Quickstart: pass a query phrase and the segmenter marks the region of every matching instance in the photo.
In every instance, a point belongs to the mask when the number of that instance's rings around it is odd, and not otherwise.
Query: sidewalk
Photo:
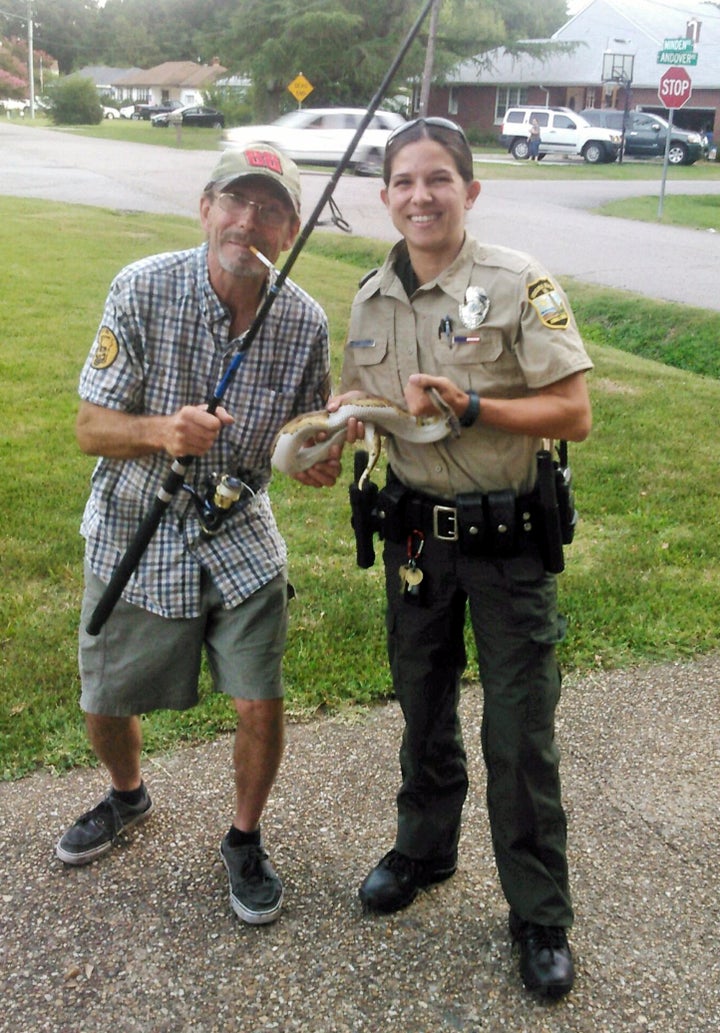
[[[294,1033],[714,1033],[720,1025],[720,807],[720,655],[691,663],[650,667],[566,681],[558,724],[577,921],[572,937],[577,969],[576,989],[559,1004],[542,1004],[522,989],[506,931],[506,910],[495,875],[485,813],[478,688],[468,685],[461,706],[472,781],[456,877],[424,894],[408,910],[383,918],[363,915],[356,886],[383,852],[392,845],[400,715],[395,703],[360,714],[289,725],[287,753],[264,822],[265,840],[285,885],[285,910],[276,925],[253,928],[242,925],[231,912],[218,847],[232,811],[230,738],[146,762],[145,777],[156,806],[155,814],[107,857],[82,869],[65,868],[53,855],[54,842],[66,825],[105,791],[102,772],[82,770],[60,777],[47,773],[0,786],[0,841],[5,872],[0,893],[0,1032],[5,1033]]]

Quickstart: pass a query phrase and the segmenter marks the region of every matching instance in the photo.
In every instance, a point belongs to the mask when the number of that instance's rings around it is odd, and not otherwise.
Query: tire
[[[382,174],[383,156],[379,149],[371,149],[363,160],[357,162],[354,169],[355,175],[362,176],[379,176]]]
[[[582,155],[586,163],[593,164],[601,163],[606,161],[606,155],[605,148],[599,143],[595,141],[589,141],[585,146],[583,150]]]
[[[668,153],[668,160],[669,164],[675,165],[688,164],[688,151],[684,144],[679,142],[671,141]]]
[[[509,151],[516,160],[525,160],[529,158],[529,145],[526,139],[521,138],[517,138],[512,144]]]

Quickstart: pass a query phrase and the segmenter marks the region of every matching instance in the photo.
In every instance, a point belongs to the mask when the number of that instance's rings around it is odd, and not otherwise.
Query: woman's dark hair
[[[396,155],[404,146],[424,138],[430,139],[442,145],[452,156],[460,175],[465,182],[470,182],[475,178],[472,153],[466,137],[461,127],[448,119],[431,117],[415,119],[405,123],[390,134],[386,145],[383,168],[383,180],[388,186],[393,161]]]

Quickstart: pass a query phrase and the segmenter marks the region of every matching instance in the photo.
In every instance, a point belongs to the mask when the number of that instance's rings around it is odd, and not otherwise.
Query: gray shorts
[[[82,690],[80,704],[84,712],[109,716],[129,716],[159,709],[186,710],[198,703],[198,680],[204,646],[215,689],[234,698],[252,700],[280,698],[283,694],[281,670],[288,625],[288,583],[284,571],[235,608],[223,610],[221,598],[210,577],[203,577],[200,617],[184,619],[167,619],[120,600],[98,636],[91,636],[84,630],[106,586],[86,566],[79,641],[79,664]]]

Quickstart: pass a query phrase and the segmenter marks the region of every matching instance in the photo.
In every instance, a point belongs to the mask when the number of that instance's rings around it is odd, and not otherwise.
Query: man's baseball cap
[[[224,152],[222,157],[213,171],[208,185],[218,190],[223,190],[239,179],[255,176],[269,179],[280,186],[289,199],[296,213],[300,215],[301,199],[301,188],[298,168],[292,160],[266,143],[251,143],[240,149],[229,149]]]

